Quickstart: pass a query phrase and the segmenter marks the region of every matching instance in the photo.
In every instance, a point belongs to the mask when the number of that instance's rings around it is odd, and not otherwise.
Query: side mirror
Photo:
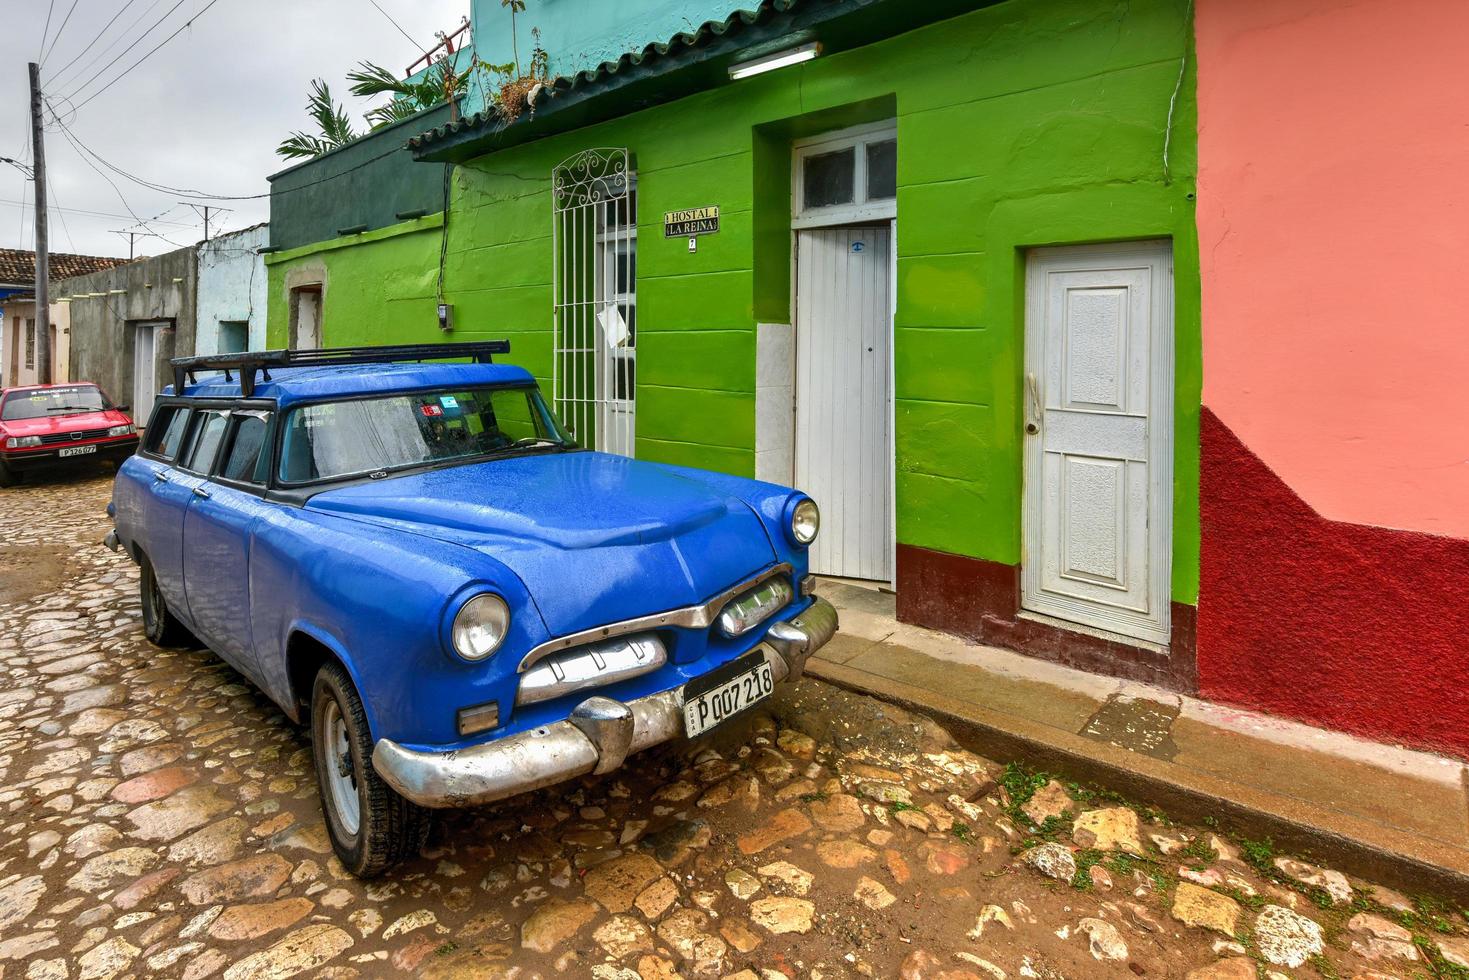
[[[114,410],[121,412],[126,413],[130,412],[132,406],[125,404],[114,406]]]

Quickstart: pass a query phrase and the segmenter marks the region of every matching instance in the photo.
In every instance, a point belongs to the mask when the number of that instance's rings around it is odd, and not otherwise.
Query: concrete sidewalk
[[[1186,697],[1161,689],[1074,670],[895,621],[893,595],[845,582],[826,581],[819,590],[841,610],[841,632],[808,666],[813,676],[923,710],[943,719],[971,748],[998,759],[1015,758],[1082,782],[1103,783],[1140,801],[1168,807],[1176,818],[1211,820],[1246,838],[1271,838],[1278,846],[1408,890],[1433,890],[1469,899],[1469,770],[1461,761],[1378,743]]]

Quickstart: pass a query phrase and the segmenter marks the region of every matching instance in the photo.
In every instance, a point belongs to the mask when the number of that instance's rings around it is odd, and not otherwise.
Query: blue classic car
[[[159,397],[139,453],[121,466],[109,510],[116,523],[106,542],[137,561],[147,638],[164,646],[201,641],[264,690],[293,720],[310,723],[319,787],[335,852],[351,872],[370,877],[422,847],[430,808],[472,806],[620,765],[630,753],[675,738],[700,734],[769,695],[775,683],[793,677],[838,628],[834,607],[813,594],[807,552],[820,523],[815,502],[795,490],[746,479],[580,449],[558,422],[526,370],[492,361],[508,343],[228,354],[175,360],[175,383]]]

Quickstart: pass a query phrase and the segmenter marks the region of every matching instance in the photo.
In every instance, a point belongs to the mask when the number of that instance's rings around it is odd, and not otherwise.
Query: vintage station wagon
[[[471,806],[621,765],[628,754],[670,739],[698,735],[768,696],[776,682],[793,677],[838,628],[834,607],[813,594],[806,551],[818,532],[818,507],[801,492],[757,481],[588,451],[571,440],[526,370],[492,361],[509,344],[495,343],[219,355],[175,360],[175,383],[158,398],[139,454],[122,465],[115,483],[108,545],[125,550],[140,566],[142,615],[149,640],[164,646],[200,640],[262,688],[293,720],[310,722],[319,787],[334,848],[347,869],[366,877],[417,851],[427,830],[428,808]]]

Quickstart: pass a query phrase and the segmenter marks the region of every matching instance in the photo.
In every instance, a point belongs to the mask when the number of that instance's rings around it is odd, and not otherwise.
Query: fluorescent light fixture
[[[815,59],[821,52],[820,42],[812,42],[800,46],[729,66],[728,73],[731,80],[738,80],[781,68]]]

